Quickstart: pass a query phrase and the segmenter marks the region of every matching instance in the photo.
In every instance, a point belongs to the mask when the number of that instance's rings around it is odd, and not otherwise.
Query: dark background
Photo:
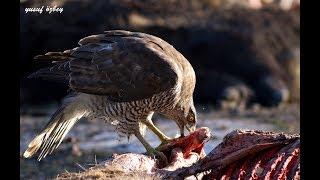
[[[232,1],[206,0],[193,1],[189,0],[184,1],[170,0],[159,1],[131,0],[108,0],[87,1],[81,0],[73,1],[69,0],[59,1],[28,0],[20,3],[20,64],[22,68],[20,76],[20,102],[22,106],[26,104],[46,104],[53,101],[59,101],[67,92],[67,86],[62,84],[25,78],[32,72],[47,64],[33,62],[32,58],[36,55],[45,53],[49,51],[61,51],[75,47],[79,39],[88,35],[103,33],[104,30],[121,29],[144,32],[158,36],[167,41],[183,54],[191,63],[196,71],[197,83],[194,98],[197,104],[210,103],[222,108],[233,109],[242,109],[247,106],[258,103],[264,106],[277,106],[284,103],[299,102],[300,96],[300,10],[298,5],[294,5],[289,9],[285,9],[279,5],[279,2],[264,4],[260,7],[243,0],[232,3]],[[39,7],[43,5],[56,6],[65,8],[62,13],[43,14],[23,12],[25,7]]]

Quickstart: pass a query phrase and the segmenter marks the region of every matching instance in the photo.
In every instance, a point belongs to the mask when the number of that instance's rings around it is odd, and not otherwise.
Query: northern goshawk
[[[193,99],[193,94],[196,81],[195,72],[187,59],[172,46],[160,38],[145,33],[114,30],[83,38],[79,42],[79,47],[61,52],[49,52],[44,55],[35,56],[35,59],[53,62],[53,66],[41,69],[29,76],[33,78],[42,78],[67,82],[73,93],[65,98],[59,109],[55,112],[43,131],[34,138],[23,155],[28,158],[40,151],[38,161],[58,147],[68,132],[77,121],[83,117],[88,118],[100,118],[116,126],[117,132],[126,136],[135,135],[144,146],[148,153],[164,158],[163,154],[154,149],[143,137],[146,127],[150,128],[159,138],[164,143],[171,139],[163,134],[153,123],[151,118],[155,112],[175,121],[179,128],[182,136],[183,136],[185,126],[189,131],[194,131],[197,119]]]

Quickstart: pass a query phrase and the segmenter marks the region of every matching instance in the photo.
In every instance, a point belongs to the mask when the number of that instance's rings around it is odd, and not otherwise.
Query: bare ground
[[[64,172],[78,172],[87,169],[108,158],[114,153],[135,152],[140,153],[145,151],[142,146],[134,137],[129,140],[118,138],[112,127],[108,126],[103,122],[82,120],[72,129],[65,140],[55,152],[39,162],[34,159],[20,159],[20,175],[21,179],[51,179]],[[216,139],[208,143],[205,148],[206,152],[210,151],[214,147],[221,142],[223,136],[235,129],[253,129],[268,130],[289,133],[299,133],[300,125],[300,108],[299,104],[293,104],[289,105],[285,105],[275,108],[264,108],[257,106],[241,112],[219,111],[210,106],[198,106],[199,118],[198,126],[208,126],[216,137]],[[45,108],[34,107],[22,108],[20,119],[20,155],[26,148],[27,144],[42,128],[47,122],[49,117],[57,106],[53,105]],[[155,123],[169,136],[175,136],[177,132],[177,128],[171,128],[176,126],[170,121],[164,120],[160,117],[156,117]],[[146,136],[147,140],[155,147],[159,142],[149,131]]]

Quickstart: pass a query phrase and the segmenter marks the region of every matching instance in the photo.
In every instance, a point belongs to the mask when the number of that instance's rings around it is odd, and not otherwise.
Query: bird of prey
[[[194,132],[197,119],[193,99],[193,94],[196,81],[195,72],[187,59],[168,43],[157,37],[144,33],[119,30],[106,31],[102,34],[88,36],[79,41],[79,47],[61,52],[49,52],[43,55],[38,55],[34,59],[45,61],[51,61],[54,65],[39,70],[28,77],[33,78],[39,78],[67,82],[72,92],[64,100],[42,132],[37,135],[30,143],[22,156],[29,158],[39,152],[38,159],[39,161],[58,147],[68,132],[77,121],[83,117],[89,119],[98,118],[115,125],[117,132],[121,135],[126,136],[135,135],[146,149],[148,154],[157,156],[164,160],[164,155],[151,146],[143,137],[147,127],[153,131],[164,144],[172,140],[159,130],[152,122],[152,117],[155,112],[161,114],[175,122],[179,128],[182,137],[185,129]]]

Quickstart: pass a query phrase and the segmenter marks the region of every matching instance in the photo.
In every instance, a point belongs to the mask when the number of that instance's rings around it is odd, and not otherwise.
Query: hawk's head
[[[197,119],[197,115],[196,110],[193,103],[193,101],[191,98],[188,105],[183,107],[184,106],[177,106],[173,109],[169,111],[164,111],[159,113],[170,119],[174,120],[180,129],[180,135],[183,136],[184,136],[184,129],[186,128],[189,132],[193,132],[196,128]]]
[[[185,125],[186,129],[190,132],[192,132],[196,129],[197,115],[196,110],[194,106],[193,101],[192,102],[190,106],[189,111],[185,119],[184,120]]]

